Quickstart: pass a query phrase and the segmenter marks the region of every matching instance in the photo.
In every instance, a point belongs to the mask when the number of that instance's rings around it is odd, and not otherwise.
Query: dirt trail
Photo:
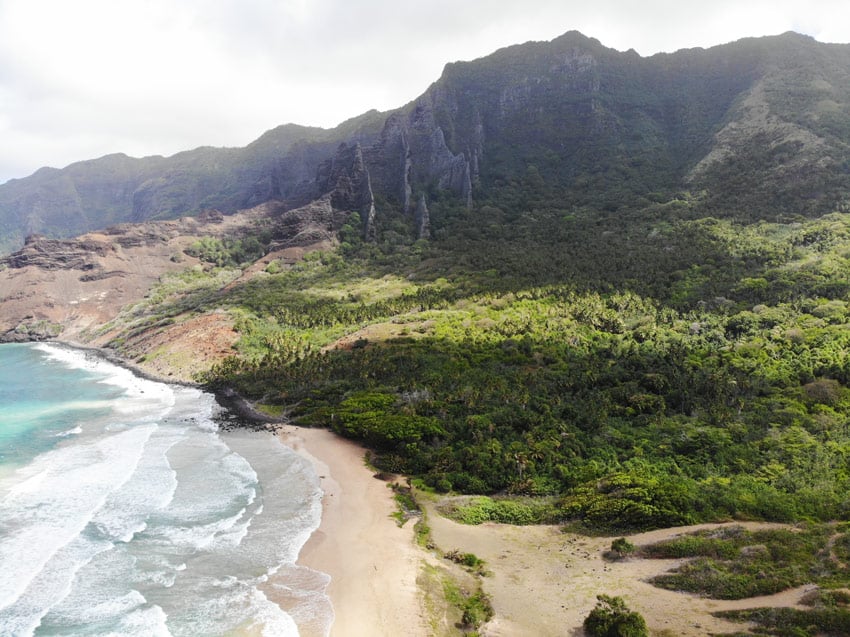
[[[475,554],[486,561],[492,575],[484,579],[485,590],[491,595],[497,617],[482,630],[482,635],[514,637],[582,636],[582,621],[596,604],[596,595],[601,593],[622,596],[631,608],[641,613],[654,634],[684,637],[703,637],[709,634],[740,631],[743,625],[712,617],[711,612],[766,606],[798,606],[800,599],[811,587],[804,586],[770,596],[732,601],[713,600],[689,594],[663,590],[650,585],[647,580],[680,564],[682,560],[656,560],[640,559],[606,562],[601,555],[610,548],[612,537],[589,537],[566,533],[554,526],[517,527],[490,523],[478,526],[461,525],[444,518],[429,505],[429,521],[436,544],[444,550],[457,549]],[[659,530],[628,537],[636,545],[648,544],[698,530],[727,526],[720,524],[707,524]],[[751,529],[778,526],[769,524],[736,523]]]

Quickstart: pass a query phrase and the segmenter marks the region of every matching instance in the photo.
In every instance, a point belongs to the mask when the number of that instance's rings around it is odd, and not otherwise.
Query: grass
[[[115,330],[117,334],[108,345],[125,355],[124,346],[135,337],[171,325],[180,320],[215,309],[220,302],[222,288],[236,280],[242,273],[240,269],[217,268],[205,269],[200,266],[194,266],[180,272],[164,274],[158,283],[151,288],[143,300],[124,309],[119,315],[96,332],[102,334]]]
[[[475,525],[487,522],[495,522],[518,525],[557,523],[559,518],[557,509],[552,498],[493,498],[486,496],[475,496],[445,502],[440,508],[441,513],[453,520],[464,524]]]
[[[466,553],[456,550],[443,552],[434,544],[427,518],[427,509],[424,506],[414,528],[416,543],[444,560],[445,567],[426,563],[423,573],[418,582],[430,617],[431,635],[478,635],[478,628],[492,618],[494,613],[490,599],[482,588],[482,578],[488,575],[485,561],[472,553]],[[414,501],[420,498],[434,498],[433,494],[426,488],[421,489],[414,479],[410,494]],[[440,585],[440,596],[435,593],[435,583]]]
[[[421,593],[428,623],[429,633],[435,637],[453,637],[462,634],[459,627],[462,617],[462,610],[451,601],[458,599],[459,586],[445,569],[429,564],[425,564],[417,580],[417,585]]]
[[[754,622],[757,626],[753,632],[739,634],[748,635],[767,635],[779,637],[842,637],[850,634],[850,610],[846,607],[825,607],[808,610],[802,610],[791,608],[760,608],[736,611],[718,612],[717,616],[739,622]]]
[[[770,595],[804,584],[816,584],[823,587],[838,588],[850,585],[850,569],[840,558],[840,552],[847,540],[846,529],[830,524],[809,524],[791,528],[782,528],[750,531],[738,526],[699,532],[645,547],[640,552],[640,556],[652,558],[694,558],[675,569],[653,579],[653,584],[662,588],[701,594],[717,599],[743,599],[763,595]]]
[[[483,624],[493,617],[493,609],[489,598],[483,591],[480,586],[473,592],[458,586],[457,582],[447,578],[444,582],[444,592],[446,600],[461,612],[461,617],[459,625],[466,635],[477,635],[477,629]]]
[[[279,405],[259,403],[255,403],[254,406],[258,411],[271,417],[278,418],[284,416],[286,412],[285,406]]]

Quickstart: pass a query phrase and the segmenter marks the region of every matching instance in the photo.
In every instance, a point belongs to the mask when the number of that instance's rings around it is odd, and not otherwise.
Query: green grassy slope
[[[213,301],[235,313],[242,336],[238,353],[204,378],[212,386],[230,385],[259,402],[283,406],[298,422],[329,427],[373,446],[379,468],[413,474],[437,490],[551,496],[545,519],[577,519],[594,528],[636,528],[735,517],[781,520],[843,518],[848,512],[850,433],[850,331],[848,327],[850,216],[840,213],[789,223],[739,223],[711,218],[693,218],[696,204],[683,198],[633,211],[614,224],[605,212],[563,210],[530,180],[501,192],[504,209],[484,204],[468,212],[449,201],[434,207],[435,241],[415,243],[401,218],[384,226],[377,244],[361,244],[354,234],[337,250],[318,254],[289,270],[256,278]]]

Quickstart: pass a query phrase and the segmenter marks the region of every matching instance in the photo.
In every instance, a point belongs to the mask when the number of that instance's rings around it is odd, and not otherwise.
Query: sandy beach
[[[301,551],[298,563],[331,575],[327,591],[332,601],[335,617],[330,633],[332,637],[368,637],[397,636],[416,637],[428,635],[416,583],[423,555],[414,543],[412,523],[399,527],[392,515],[396,508],[392,492],[386,482],[376,479],[364,462],[365,449],[326,430],[301,428],[287,425],[277,433],[283,442],[312,461],[320,477],[324,493],[321,525]],[[311,637],[308,627],[301,627],[302,637]]]
[[[623,596],[632,608],[643,614],[653,634],[693,637],[740,630],[742,626],[711,616],[716,610],[762,606],[796,606],[809,587],[799,587],[771,597],[736,601],[720,601],[654,588],[647,580],[681,563],[675,560],[631,560],[609,563],[601,557],[613,539],[566,534],[554,526],[518,527],[498,524],[460,525],[439,515],[432,501],[426,507],[433,538],[440,550],[470,551],[486,561],[489,574],[482,582],[494,605],[495,617],[479,630],[481,635],[518,637],[583,636],[582,623],[601,593]],[[277,434],[284,443],[313,461],[324,489],[322,522],[300,553],[299,564],[328,574],[331,579],[327,588],[336,616],[330,632],[332,637],[425,637],[430,635],[423,597],[416,583],[424,564],[440,560],[414,544],[412,523],[399,528],[391,514],[397,509],[390,488],[364,464],[364,448],[327,430],[308,429],[286,425]],[[647,544],[701,528],[721,525],[664,529],[629,537],[636,545]],[[301,635],[311,637],[321,634],[307,625],[301,625]],[[750,528],[772,524],[742,523]]]

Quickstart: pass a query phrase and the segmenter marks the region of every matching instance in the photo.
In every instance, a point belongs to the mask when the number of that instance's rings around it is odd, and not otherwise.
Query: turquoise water
[[[327,634],[333,615],[325,590],[328,576],[294,565],[300,548],[319,523],[321,491],[312,465],[264,432],[220,431],[220,410],[213,397],[196,389],[150,382],[84,352],[43,345],[0,345],[0,635],[136,635],[153,636],[253,634],[274,636]],[[284,609],[267,598],[269,590],[286,600]]]
[[[110,413],[109,402],[122,394],[120,388],[97,383],[98,377],[82,369],[73,374],[69,373],[67,366],[60,362],[49,358],[29,345],[5,345],[0,348],[0,464],[7,466],[29,462],[35,456],[56,446],[84,417],[99,418]]]

